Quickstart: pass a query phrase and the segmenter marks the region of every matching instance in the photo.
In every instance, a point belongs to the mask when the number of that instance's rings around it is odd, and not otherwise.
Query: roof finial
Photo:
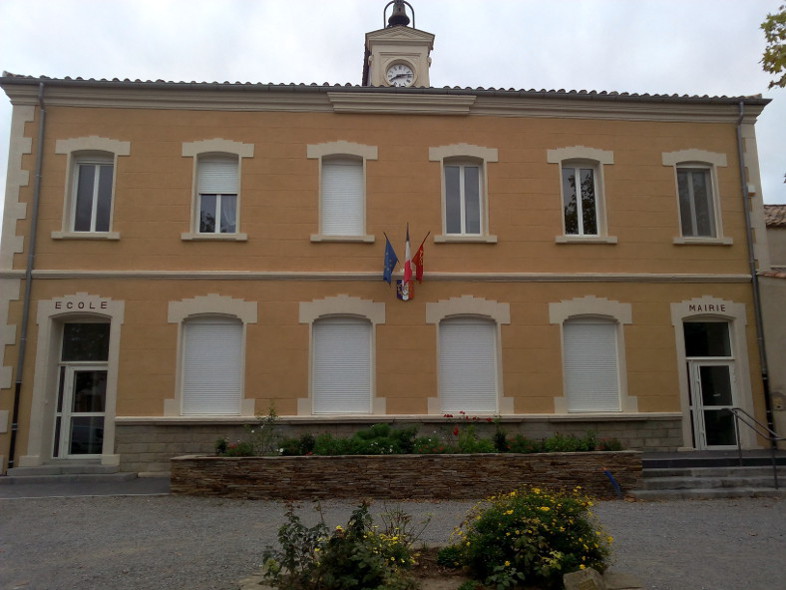
[[[413,22],[414,20],[414,11],[409,3],[404,0],[393,0],[388,3],[383,11],[383,20],[388,7],[392,4],[394,5],[390,16],[387,22],[387,27],[402,26],[406,26],[410,24],[410,19],[406,13],[405,5],[408,6],[413,16]]]

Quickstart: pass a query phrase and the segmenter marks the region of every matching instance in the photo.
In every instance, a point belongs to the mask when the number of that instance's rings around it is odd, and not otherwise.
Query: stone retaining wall
[[[580,485],[586,493],[601,498],[615,498],[615,490],[604,471],[609,470],[624,492],[637,488],[642,468],[641,453],[637,451],[607,452],[523,454],[344,456],[252,457],[237,458],[206,456],[184,456],[171,460],[171,490],[173,494],[271,499],[355,498],[360,497],[426,499],[466,499],[479,498],[527,485],[553,489],[571,489]]]

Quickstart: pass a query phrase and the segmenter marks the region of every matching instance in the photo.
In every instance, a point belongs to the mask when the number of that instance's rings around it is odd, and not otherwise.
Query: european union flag
[[[387,236],[385,235],[386,239],[386,243],[384,257],[383,280],[384,280],[391,284],[393,271],[398,262],[398,258]]]

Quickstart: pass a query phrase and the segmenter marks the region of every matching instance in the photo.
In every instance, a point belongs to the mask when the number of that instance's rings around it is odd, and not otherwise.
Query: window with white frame
[[[727,158],[725,154],[696,149],[662,153],[662,164],[674,168],[680,236],[673,241],[678,244],[701,243],[714,243],[728,245],[732,243],[732,239],[723,236],[719,195],[716,169],[727,166]]]
[[[547,162],[560,165],[561,206],[563,223],[563,235],[557,238],[557,242],[590,241],[595,242],[616,243],[616,238],[607,235],[603,178],[603,166],[614,164],[613,152],[584,146],[569,147],[547,150]]]
[[[182,156],[194,158],[192,225],[191,230],[180,235],[182,240],[225,240],[244,241],[248,236],[240,231],[242,198],[241,191],[242,164],[243,158],[253,158],[255,145],[217,138],[184,143],[182,147]]]
[[[202,155],[198,158],[197,191],[199,217],[198,228],[199,233],[216,234],[233,234],[237,232],[238,195],[239,189],[238,166],[238,156],[219,154]]]
[[[585,235],[594,236],[599,234],[598,213],[598,183],[596,167],[588,162],[581,162],[570,161],[562,163],[562,185],[564,229],[566,235]]]
[[[716,237],[716,226],[711,171],[709,167],[697,165],[685,165],[677,165],[677,178],[681,231],[682,235],[688,237]]]
[[[353,317],[328,317],[315,320],[312,326],[312,390],[314,414],[366,414],[372,412],[372,324],[368,319]]]
[[[449,160],[444,163],[445,209],[445,234],[464,235],[480,235],[482,226],[482,201],[483,197],[482,188],[482,169],[480,164],[472,161]]]
[[[240,414],[243,385],[243,324],[239,319],[221,316],[188,318],[183,322],[182,401],[182,414]]]
[[[442,412],[451,412],[498,413],[498,378],[497,325],[495,321],[485,318],[467,316],[443,319],[439,324],[439,395]]]
[[[328,236],[362,236],[365,232],[365,200],[363,158],[348,156],[334,156],[323,158],[321,171],[320,234]]]
[[[366,176],[367,162],[378,158],[378,147],[341,140],[307,146],[307,158],[319,160],[319,218],[318,233],[310,235],[313,242],[327,241],[353,241],[374,242],[374,235],[366,235]]]
[[[55,153],[68,156],[68,178],[66,184],[64,212],[62,230],[52,232],[53,239],[76,238],[90,238],[119,239],[119,234],[113,231],[116,174],[118,157],[130,155],[130,142],[116,140],[102,137],[92,136],[68,139],[56,140]]]
[[[563,360],[566,398],[568,411],[583,412],[612,412],[620,410],[620,382],[618,362],[618,325],[615,321],[592,318],[576,318],[563,323]]]
[[[109,232],[111,225],[114,170],[112,154],[96,154],[76,157],[73,193],[73,232]]]
[[[435,236],[435,242],[456,241],[477,241],[495,243],[497,238],[489,233],[489,216],[487,164],[498,161],[498,149],[464,144],[455,144],[446,146],[429,148],[429,160],[441,162],[443,235]]]

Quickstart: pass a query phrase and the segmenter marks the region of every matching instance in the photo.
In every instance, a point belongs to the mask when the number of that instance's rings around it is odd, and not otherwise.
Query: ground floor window
[[[348,317],[335,317],[316,320],[312,327],[313,346],[312,375],[313,410],[314,414],[347,414],[370,413],[372,409],[372,323],[367,319]]]
[[[239,414],[243,387],[243,327],[241,321],[235,318],[217,317],[187,319],[183,325],[183,391],[182,414]]]
[[[620,411],[620,381],[618,363],[618,324],[613,321],[598,319],[572,319],[563,323],[563,349],[565,388],[568,411],[589,412]]]
[[[442,411],[449,413],[464,411],[470,413],[496,413],[498,409],[498,382],[497,325],[493,320],[473,317],[446,318],[439,323],[439,395]]]

